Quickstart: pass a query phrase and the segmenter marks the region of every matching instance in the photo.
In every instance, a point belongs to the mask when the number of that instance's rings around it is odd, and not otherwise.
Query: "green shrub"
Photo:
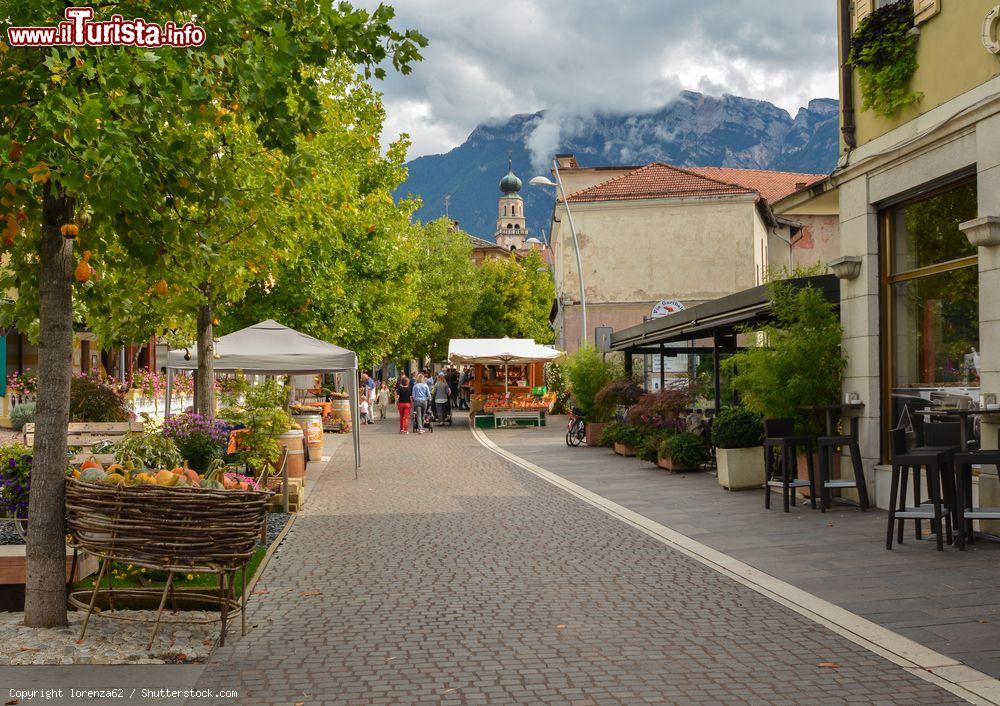
[[[667,428],[662,428],[649,433],[646,433],[641,444],[638,448],[638,456],[643,460],[654,463],[658,460],[659,450],[664,441],[678,432],[673,429]]]
[[[598,410],[595,405],[595,397],[604,385],[614,378],[615,370],[594,347],[588,345],[581,348],[565,359],[564,368],[568,379],[573,400],[583,413],[584,418],[590,422],[602,422],[610,419],[605,410]]]
[[[545,383],[548,388],[549,392],[555,395],[555,401],[552,408],[551,414],[567,414],[570,410],[569,406],[570,394],[566,372],[562,364],[555,362],[550,362],[545,364],[544,369],[544,375]]]
[[[616,442],[623,445],[637,450],[643,442],[644,438],[642,430],[634,425],[624,424],[619,426],[616,436]]]
[[[34,421],[36,410],[36,402],[32,401],[27,401],[21,403],[14,407],[10,413],[10,420],[11,426],[14,430],[19,432],[23,430],[25,424]]]
[[[77,375],[72,378],[70,393],[70,406],[69,413],[71,422],[124,422],[129,420],[130,414],[123,396],[110,381],[104,381],[95,376]]]
[[[677,467],[696,469],[708,461],[709,456],[708,451],[703,439],[698,435],[686,432],[682,432],[671,436],[662,443],[660,449],[660,458],[669,458]]]
[[[722,411],[714,421],[712,425],[712,442],[715,447],[726,449],[751,448],[761,446],[764,438],[763,425],[763,419],[760,414],[743,408],[738,407]]]
[[[599,446],[609,448],[613,446],[621,429],[624,425],[617,422],[610,422],[603,429],[599,439]]]

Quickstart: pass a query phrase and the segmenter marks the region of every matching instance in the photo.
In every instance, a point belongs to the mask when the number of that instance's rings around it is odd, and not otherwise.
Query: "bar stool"
[[[992,450],[981,450],[964,451],[955,455],[954,464],[956,479],[957,499],[956,508],[957,542],[960,550],[965,551],[966,541],[974,543],[974,534],[972,522],[977,519],[982,520],[1000,520],[1000,508],[972,507],[972,465],[995,465],[1000,472],[1000,448]],[[1000,434],[998,434],[998,447],[1000,447]]]
[[[947,469],[957,449],[955,446],[925,446],[906,450],[906,429],[898,428],[890,431],[890,446],[892,450],[892,466],[886,546],[887,551],[892,549],[894,529],[897,533],[896,542],[903,543],[904,525],[906,519],[914,520],[916,540],[921,540],[921,520],[929,519],[936,533],[937,549],[943,551],[942,523],[946,527],[948,542],[952,541],[951,511],[947,512],[941,497],[942,475],[948,474]],[[930,498],[929,506],[921,502],[920,469],[925,467]],[[906,502],[908,477],[912,470],[914,507],[907,507]],[[925,427],[925,438],[928,442],[937,440],[929,429],[937,425],[930,424]]]
[[[794,419],[771,419],[765,421],[764,459],[765,463],[765,508],[770,509],[771,487],[782,487],[784,513],[789,511],[789,505],[796,505],[795,488],[809,486],[812,509],[816,509],[816,490],[813,469],[813,444],[810,436],[796,436],[794,432]],[[798,479],[795,470],[797,466],[796,457],[799,446],[805,449],[809,480]],[[776,463],[780,468],[780,479],[776,479]],[[775,452],[780,449],[780,458],[775,458]]]
[[[859,417],[853,415],[850,419],[850,430],[848,434],[819,437],[818,441],[821,493],[821,509],[824,513],[829,508],[831,501],[830,489],[856,487],[858,491],[860,509],[865,512],[870,504],[859,444]],[[849,450],[855,479],[831,479],[834,453],[838,447]]]

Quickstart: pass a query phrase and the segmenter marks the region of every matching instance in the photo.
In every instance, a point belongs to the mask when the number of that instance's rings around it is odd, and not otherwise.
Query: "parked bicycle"
[[[576,447],[586,442],[585,423],[582,412],[579,408],[573,407],[569,416],[566,437],[566,445],[572,447]]]

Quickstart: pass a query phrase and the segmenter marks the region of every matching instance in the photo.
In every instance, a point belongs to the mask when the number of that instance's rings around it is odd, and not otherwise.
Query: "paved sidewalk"
[[[354,481],[349,446],[341,446],[264,575],[249,614],[251,631],[214,653],[198,685],[238,689],[243,704],[445,704],[502,703],[559,704],[713,703],[824,704],[839,703],[956,704],[954,696],[651,538],[482,448],[462,424],[427,435],[398,435],[392,422],[364,429],[361,479]]]
[[[488,437],[503,448],[566,479],[698,541],[994,677],[1000,677],[1000,544],[981,540],[963,554],[950,547],[937,553],[931,540],[916,543],[909,529],[904,544],[886,552],[884,546],[887,513],[875,510],[862,513],[851,506],[837,506],[824,515],[801,503],[787,515],[778,509],[764,510],[763,491],[728,492],[718,485],[716,476],[704,473],[674,475],[636,459],[617,456],[607,449],[569,448],[564,444],[565,418],[554,418],[551,425],[541,429],[489,431]]]

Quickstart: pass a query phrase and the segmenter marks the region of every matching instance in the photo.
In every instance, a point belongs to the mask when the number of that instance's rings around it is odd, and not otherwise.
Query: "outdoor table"
[[[966,409],[952,408],[944,408],[937,407],[920,410],[916,414],[934,417],[958,417],[961,419],[960,434],[960,447],[961,451],[968,451],[968,441],[967,422],[968,418],[977,415],[996,414],[1000,413],[1000,410],[992,410],[980,408],[970,408]]]
[[[847,410],[864,410],[864,403],[839,403],[830,405],[813,405],[800,407],[801,410],[815,412],[824,411],[826,420],[826,436],[835,436],[834,412],[844,413]]]

